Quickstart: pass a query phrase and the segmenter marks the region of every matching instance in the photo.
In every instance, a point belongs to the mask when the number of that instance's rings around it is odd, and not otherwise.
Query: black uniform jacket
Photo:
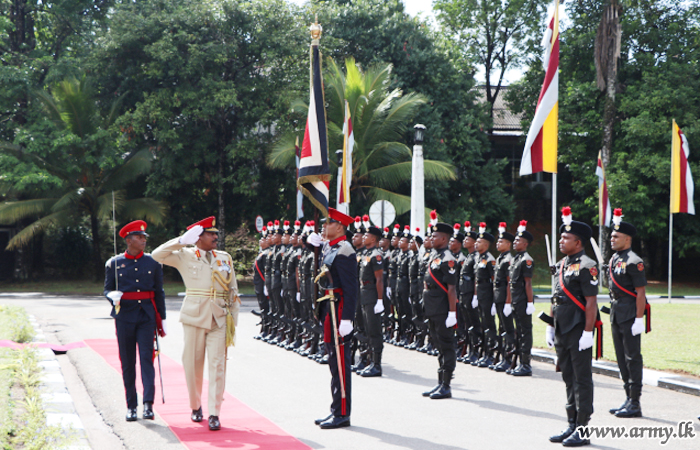
[[[115,280],[115,265],[118,279],[118,290],[124,292],[153,292],[156,307],[162,319],[166,319],[165,297],[163,287],[163,274],[162,265],[153,259],[150,254],[143,253],[135,257],[125,253],[109,259],[105,265],[105,272],[104,293],[105,297],[110,291],[117,290],[117,284]],[[120,303],[120,311],[118,315],[112,306],[111,317],[133,323],[138,321],[139,311],[144,310],[155,322],[155,312],[150,299],[132,300],[122,299]]]
[[[510,275],[511,299],[513,304],[517,304],[521,302],[528,302],[525,286],[525,278],[529,278],[532,279],[533,274],[534,262],[533,258],[526,252],[519,252],[514,257],[511,263],[510,270]]]
[[[449,312],[449,303],[447,291],[449,289],[449,285],[456,286],[458,278],[457,272],[459,269],[458,264],[452,253],[446,248],[435,251],[428,267],[424,279],[426,289],[425,289],[423,298],[426,317],[445,315]]]
[[[636,317],[636,288],[646,286],[646,280],[643,261],[639,256],[630,249],[615,253],[612,257],[609,264],[610,272],[605,275],[614,277],[614,281],[611,279],[608,285],[611,291],[611,295],[613,298],[611,310],[611,321],[620,324],[633,319]],[[635,295],[634,297],[623,291],[626,290]],[[618,287],[615,282],[620,286]]]
[[[505,252],[500,254],[496,261],[494,276],[494,303],[505,303],[507,298],[507,279],[509,275],[510,266],[512,261],[511,253]]]
[[[360,257],[359,273],[360,287],[360,297],[362,305],[373,304],[378,300],[378,296],[376,288],[377,280],[375,276],[375,271],[384,269],[384,259],[382,251],[377,247],[365,250]]]
[[[567,257],[556,263],[557,271],[555,278],[555,289],[553,311],[555,322],[561,333],[566,333],[580,323],[585,323],[585,312],[569,298],[565,292],[564,287],[581,305],[586,306],[586,296],[598,296],[598,274],[595,262],[582,251],[576,254]],[[561,278],[563,282],[563,287],[560,282]]]

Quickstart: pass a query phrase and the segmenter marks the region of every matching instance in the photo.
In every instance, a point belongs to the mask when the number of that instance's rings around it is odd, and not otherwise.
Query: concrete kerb
[[[643,383],[647,385],[660,387],[691,395],[700,396],[700,381],[692,378],[679,375],[675,375],[660,371],[645,368],[643,372]],[[604,361],[593,361],[592,365],[592,369],[594,373],[616,378],[620,378],[619,370],[616,363]],[[552,364],[556,364],[557,357],[555,353],[539,349],[532,349],[532,358],[538,361]]]
[[[73,400],[68,391],[60,365],[53,351],[48,348],[38,348],[39,365],[42,369],[41,380],[42,398],[46,413],[46,421],[48,426],[59,426],[67,432],[75,433],[77,438],[72,445],[64,447],[69,450],[90,450],[91,446],[89,445],[82,421],[76,411]],[[46,343],[45,335],[38,325],[35,317],[30,315],[29,320],[36,333],[33,343]]]

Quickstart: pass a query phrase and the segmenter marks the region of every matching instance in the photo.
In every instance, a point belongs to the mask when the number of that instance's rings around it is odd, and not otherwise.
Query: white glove
[[[554,342],[555,330],[553,326],[547,325],[546,330],[546,342],[548,346],[548,347],[552,348],[554,346]]]
[[[446,320],[445,324],[447,328],[451,328],[455,326],[457,323],[456,312],[454,311],[449,311]]]
[[[339,334],[343,337],[349,334],[353,331],[353,327],[352,322],[351,320],[341,320],[340,325],[338,329]]]
[[[167,336],[168,332],[167,322],[166,319],[162,319],[162,327],[164,334],[164,336]]]
[[[389,287],[388,286],[386,290],[387,296],[387,297],[390,301],[392,294],[392,289]]]
[[[110,291],[107,295],[107,296],[112,302],[113,306],[117,306],[120,304],[120,300],[123,295],[123,291],[114,290],[116,291]]]
[[[471,305],[473,309],[478,307],[478,299],[476,295],[474,295],[472,299]]]
[[[300,293],[301,292],[297,292],[296,295],[296,300],[299,304],[301,300]]]
[[[535,311],[535,309],[534,302],[528,302],[527,305],[526,310],[526,314],[528,315],[532,315]]]
[[[308,243],[315,247],[319,247],[321,245],[322,241],[322,240],[321,236],[317,233],[313,232],[307,238],[307,243]]]
[[[639,335],[645,331],[645,327],[644,318],[635,318],[634,322],[631,328],[632,335],[635,336]]]
[[[265,285],[264,287],[264,294],[266,297],[269,296],[267,287]]]
[[[510,303],[506,303],[504,306],[503,313],[505,317],[509,317],[512,312],[512,306]]]
[[[281,289],[280,294],[281,297],[285,296],[284,295],[284,289]]]
[[[582,335],[579,341],[579,351],[583,351],[593,346],[593,332],[591,331],[583,331]]]
[[[194,244],[198,241],[199,237],[203,231],[203,227],[200,225],[196,225],[185,232],[179,239],[179,243],[185,245],[190,245]]]
[[[493,303],[491,308],[491,312],[490,310],[492,316],[495,316],[496,314],[496,307],[495,303]]]
[[[382,299],[378,299],[377,302],[374,307],[374,313],[376,314],[380,314],[385,310],[384,306],[383,301]]]

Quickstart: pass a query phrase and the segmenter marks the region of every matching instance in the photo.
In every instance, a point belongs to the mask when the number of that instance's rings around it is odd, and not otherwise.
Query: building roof
[[[510,109],[504,97],[510,86],[501,86],[499,93],[494,104],[493,130],[494,134],[511,135],[522,135],[523,131],[521,125],[522,114],[514,114]],[[477,98],[479,102],[486,103],[486,85],[479,85],[474,88],[477,92]],[[492,85],[492,91],[495,89]]]

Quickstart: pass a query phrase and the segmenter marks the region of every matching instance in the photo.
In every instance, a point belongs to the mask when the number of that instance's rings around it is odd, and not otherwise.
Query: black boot
[[[422,393],[422,396],[426,397],[430,397],[433,393],[439,390],[442,385],[443,374],[442,370],[438,370],[438,383],[435,387],[428,391]]]
[[[625,407],[617,411],[614,415],[621,418],[642,417],[641,405],[640,404],[638,396],[635,398],[630,398],[630,400]]]
[[[630,392],[629,388],[626,384],[625,387],[626,398],[625,402],[618,407],[616,408],[610,408],[609,413],[614,415],[616,413],[620,410],[625,409],[630,401]]]
[[[577,430],[562,442],[563,447],[578,447],[588,445],[590,445],[590,439],[583,439]],[[582,425],[577,424],[576,427],[577,428]]]
[[[144,402],[143,409],[143,419],[148,420],[154,420],[154,413],[152,407],[152,402]]]
[[[446,371],[443,372],[442,383],[437,390],[433,392],[430,396],[431,399],[443,399],[452,397],[450,383],[451,385],[452,372]]]
[[[567,407],[568,427],[560,432],[560,433],[549,437],[549,441],[555,443],[562,443],[566,439],[570,437],[576,430],[576,416],[577,416],[575,407]]]
[[[381,358],[381,352],[373,352],[373,360],[369,367],[359,374],[363,377],[382,377]]]
[[[528,364],[520,364],[516,369],[511,372],[511,375],[516,376],[532,376],[532,369],[530,365]]]

